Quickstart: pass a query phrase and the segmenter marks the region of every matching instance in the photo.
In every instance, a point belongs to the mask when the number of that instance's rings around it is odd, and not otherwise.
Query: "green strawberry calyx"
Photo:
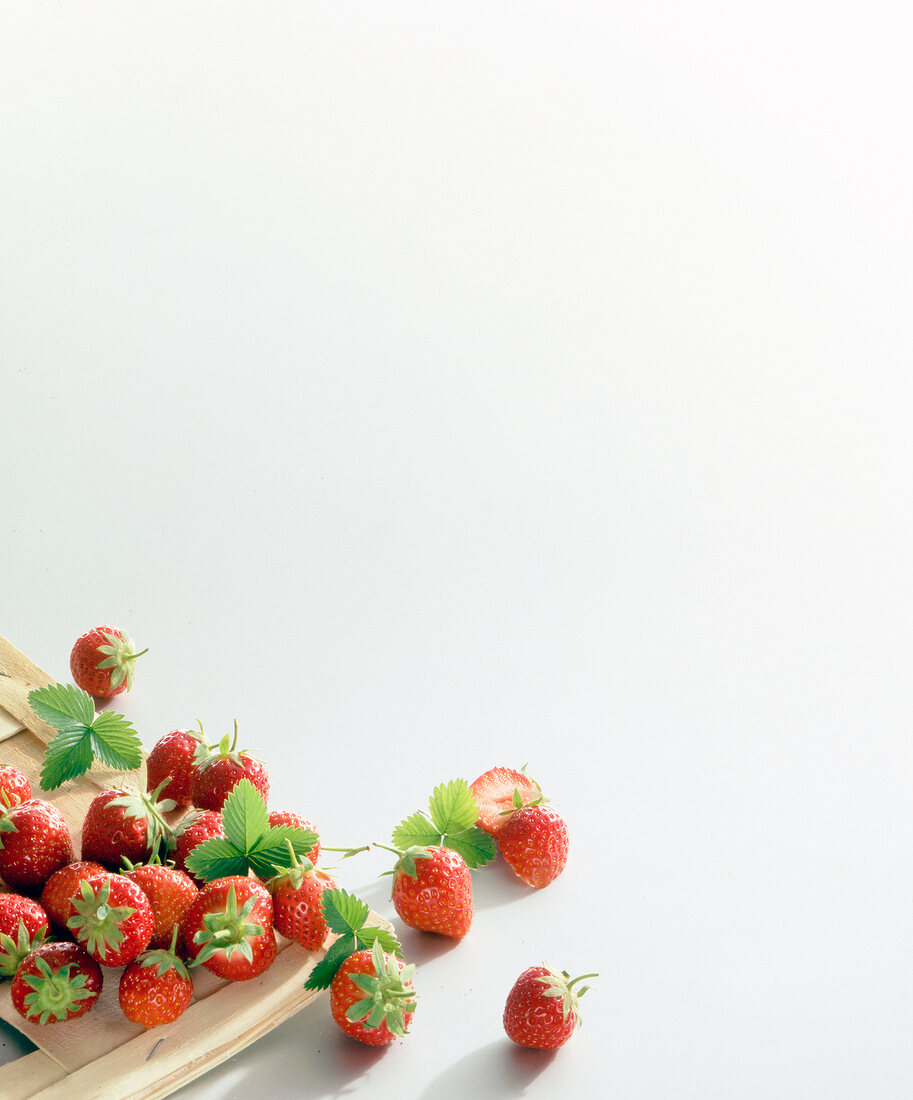
[[[134,661],[148,651],[148,647],[137,652],[129,635],[122,631],[119,635],[112,632],[103,632],[108,644],[96,646],[97,651],[105,657],[95,666],[100,670],[111,669],[110,683],[112,690],[125,682],[128,690],[132,688],[134,680]]]
[[[598,976],[597,972],[580,975],[572,979],[568,971],[556,971],[546,963],[542,963],[548,973],[537,976],[537,980],[542,983],[545,988],[542,995],[548,997],[562,997],[562,1006],[563,1020],[566,1021],[573,1012],[578,1028],[582,1023],[579,1005],[579,1000],[591,987],[585,986],[575,989],[576,983]]]
[[[234,725],[233,734],[226,734],[216,746],[211,743],[203,736],[202,725],[198,722],[200,726],[200,743],[195,751],[193,761],[195,766],[201,770],[217,760],[230,760],[239,766],[243,766],[243,757],[252,755],[246,750],[237,749],[239,730],[238,720],[234,718]],[[197,737],[196,731],[191,736]]]
[[[501,811],[499,816],[504,817],[508,817],[514,814],[518,810],[530,807],[541,805],[550,801],[542,792],[539,784],[532,780],[538,792],[538,797],[525,800],[518,788],[514,788],[512,796],[512,804],[509,809]]]
[[[177,953],[176,948],[179,928],[176,923],[173,928],[170,946],[166,948],[155,948],[143,952],[136,961],[142,967],[157,967],[158,977],[164,977],[170,970],[174,970],[181,978],[190,979],[190,974],[187,966]]]
[[[411,845],[404,850],[375,842],[376,847],[389,851],[398,857],[394,867],[390,870],[383,872],[381,877],[388,875],[393,875],[400,870],[410,878],[417,878],[416,860],[431,858],[434,854],[430,846]]]
[[[125,790],[124,794],[110,801],[107,805],[123,808],[125,818],[134,818],[145,819],[147,824],[147,846],[156,857],[162,849],[166,851],[175,847],[174,831],[164,816],[176,808],[176,802],[171,798],[159,799],[161,792],[170,781],[169,776],[149,795],[136,790]]]
[[[64,1020],[77,1011],[82,1001],[97,995],[86,987],[86,975],[81,972],[71,974],[75,964],[69,962],[54,972],[45,959],[34,960],[39,973],[25,976],[25,981],[32,991],[23,997],[28,1018],[45,1025],[52,1016],[58,1021]]]
[[[80,881],[80,896],[72,899],[74,914],[67,920],[67,926],[90,954],[106,959],[108,949],[117,950],[123,942],[124,936],[122,926],[137,910],[131,906],[111,906],[110,901],[111,880],[107,877],[95,890],[87,880]]]
[[[297,854],[290,840],[286,838],[285,842],[287,851],[284,857],[285,861],[274,864],[277,873],[264,883],[267,890],[271,892],[285,885],[291,885],[294,890],[300,889],[305,879],[315,871],[315,864],[306,856]]]
[[[405,1014],[416,1009],[416,995],[411,983],[415,972],[415,964],[409,964],[401,968],[395,955],[386,956],[379,941],[375,941],[371,949],[374,974],[351,973],[349,979],[365,996],[350,1005],[345,1014],[346,1018],[353,1023],[361,1022],[365,1030],[376,1030],[384,1024],[395,1037],[403,1037],[406,1033]]]
[[[13,977],[21,961],[44,942],[47,934],[47,928],[43,926],[38,929],[34,936],[30,936],[23,920],[20,918],[16,940],[4,933],[0,933],[0,978],[9,978]]]
[[[236,951],[249,962],[253,962],[253,952],[249,939],[263,935],[267,929],[249,918],[258,898],[253,894],[239,909],[234,883],[229,888],[224,908],[218,912],[207,913],[202,916],[203,927],[193,936],[193,943],[203,946],[191,965],[200,965],[221,951],[229,960]]]

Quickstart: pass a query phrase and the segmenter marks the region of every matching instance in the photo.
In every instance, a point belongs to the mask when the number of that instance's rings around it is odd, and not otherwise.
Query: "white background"
[[[487,1097],[908,1097],[912,1091],[910,571],[911,257],[910,29],[901,3],[527,3],[58,3],[0,8],[0,348],[0,631],[62,681],[74,637],[101,621],[125,627],[148,652],[122,705],[147,743],[197,717],[215,735],[239,718],[243,742],[272,764],[273,804],[306,812],[335,845],[381,840],[443,780],[526,763],[570,824],[572,855],[566,874],[541,893],[523,888],[501,863],[475,874],[476,923],[458,946],[399,928],[422,995],[410,1037],[379,1055],[340,1036],[323,999],[178,1095],[190,1100],[256,1096]],[[576,972],[599,970],[581,1031],[554,1057],[515,1050],[500,1030],[504,996],[520,970],[543,959]],[[339,881],[391,917],[384,852],[341,867]]]

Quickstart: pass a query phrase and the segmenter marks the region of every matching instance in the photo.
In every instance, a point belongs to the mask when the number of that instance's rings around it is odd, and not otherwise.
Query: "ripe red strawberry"
[[[566,824],[556,811],[541,805],[534,805],[518,810],[510,816],[498,835],[499,848],[506,862],[523,881],[536,888],[542,888],[550,884],[564,869],[568,858],[569,842]]]
[[[543,799],[540,786],[523,772],[504,767],[495,767],[482,774],[469,786],[479,806],[478,827],[495,836],[506,822],[508,813],[522,805],[535,804]]]
[[[17,970],[11,985],[12,1004],[27,1021],[39,1024],[49,1024],[82,1016],[94,1005],[102,989],[103,979],[97,963],[78,945],[70,942],[53,942],[43,944],[25,958]]]
[[[575,989],[576,982],[598,975],[588,974],[571,979],[567,971],[557,972],[545,965],[531,967],[521,974],[508,995],[503,1017],[504,1030],[514,1042],[527,1047],[549,1050],[562,1046],[580,1023],[579,998],[591,987],[585,986]]]
[[[199,894],[199,890],[187,874],[173,866],[151,863],[130,868],[122,872],[125,877],[138,884],[147,896],[153,912],[154,924],[149,946],[154,949],[167,948],[172,939],[174,929],[180,925],[187,910]]]
[[[103,625],[90,630],[78,638],[73,647],[70,658],[71,673],[77,686],[95,698],[111,698],[133,687],[134,676],[134,660],[148,650],[135,651],[133,643],[125,631],[107,625]]]
[[[433,932],[460,939],[468,933],[472,922],[474,909],[471,878],[468,866],[462,856],[448,847],[438,846],[420,847],[414,845],[401,854],[394,871],[392,898],[396,911],[406,924],[418,930]]]
[[[225,837],[221,813],[214,811],[199,811],[187,815],[174,831],[176,848],[172,855],[177,868],[186,872],[198,886],[205,885],[204,880],[198,878],[189,871],[186,865],[186,858],[196,846],[213,837]]]
[[[365,1044],[377,1046],[387,1044],[405,1035],[413,1017],[416,1005],[413,983],[414,965],[407,965],[393,954],[387,955],[376,940],[372,949],[362,949],[348,956],[338,969],[330,986],[331,1008],[333,1019],[345,1034]]]
[[[54,872],[46,882],[40,897],[40,903],[57,930],[66,931],[66,922],[72,914],[70,900],[74,894],[79,891],[80,882],[94,876],[106,874],[106,869],[100,864],[93,861],[75,861]]]
[[[171,830],[163,815],[175,807],[171,800],[156,801],[156,791],[152,796],[110,788],[99,793],[89,805],[82,827],[82,859],[100,862],[112,871],[120,871],[124,857],[131,863],[144,862],[158,850],[167,846]]]
[[[0,876],[11,889],[37,893],[55,870],[73,861],[74,856],[71,838],[66,822],[54,805],[41,799],[30,799],[0,813]]]
[[[195,771],[194,759],[197,752],[204,743],[202,732],[179,729],[174,729],[162,736],[153,747],[147,759],[147,791],[152,792],[160,788],[160,796],[173,800],[179,809],[191,804],[192,781]]]
[[[0,764],[0,807],[6,808],[31,799],[32,795],[31,786],[26,776],[11,764]]]
[[[169,947],[146,951],[125,968],[119,983],[119,1000],[121,1008],[128,1019],[147,1028],[171,1022],[177,1019],[190,1004],[193,993],[193,983],[187,968],[175,953],[177,930],[175,926]]]
[[[301,828],[319,835],[317,828],[312,822],[295,812],[274,810],[268,813],[269,826],[280,826],[284,825]],[[306,854],[312,863],[316,864],[320,853],[319,839]]]
[[[329,930],[321,905],[321,898],[325,889],[335,889],[337,884],[328,874],[315,868],[310,858],[295,856],[291,843],[287,842],[289,867],[280,871],[265,884],[273,899],[275,929],[286,938],[297,942],[307,950],[318,950],[326,940]]]
[[[277,948],[273,927],[273,906],[269,891],[249,877],[230,876],[208,883],[186,913],[181,930],[188,956],[197,964],[205,966],[220,977],[235,981],[247,980],[258,976],[271,965],[276,955]]]
[[[44,941],[49,931],[49,922],[47,914],[37,902],[16,894],[0,894],[0,979],[13,977],[21,961]]]
[[[229,734],[224,737],[217,748],[198,754],[196,769],[192,784],[191,799],[195,807],[216,811],[221,811],[228,796],[240,779],[247,778],[262,795],[264,802],[268,801],[269,789],[269,779],[266,766],[243,750],[237,750],[238,725],[235,721],[233,738],[229,742]]]
[[[101,966],[114,967],[123,966],[135,959],[149,945],[154,923],[152,909],[146,896],[140,886],[119,874],[106,874],[81,882],[79,890],[71,899],[73,914],[67,921],[67,926],[76,939]]]

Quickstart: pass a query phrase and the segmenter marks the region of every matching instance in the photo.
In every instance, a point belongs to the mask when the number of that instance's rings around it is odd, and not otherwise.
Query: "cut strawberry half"
[[[507,821],[512,812],[524,806],[537,805],[545,799],[538,784],[523,772],[505,767],[495,767],[485,772],[469,786],[478,804],[479,810],[477,826],[491,835],[496,835]]]

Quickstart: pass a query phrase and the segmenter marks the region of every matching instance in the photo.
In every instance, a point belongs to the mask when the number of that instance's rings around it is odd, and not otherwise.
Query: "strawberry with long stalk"
[[[395,847],[377,844],[397,855],[396,865],[388,874],[393,874],[392,900],[398,914],[409,927],[462,939],[468,932],[473,919],[474,909],[470,868],[477,868],[494,858],[496,847],[491,837],[477,827],[478,805],[465,780],[457,779],[436,787],[429,800],[429,813],[417,812],[394,828],[392,839]]]
[[[277,865],[277,873],[264,884],[273,898],[275,928],[283,936],[298,943],[306,950],[318,950],[323,944],[330,932],[320,904],[324,890],[337,888],[337,884],[326,872],[317,868],[309,857],[296,855],[291,843],[287,842],[287,865]]]

